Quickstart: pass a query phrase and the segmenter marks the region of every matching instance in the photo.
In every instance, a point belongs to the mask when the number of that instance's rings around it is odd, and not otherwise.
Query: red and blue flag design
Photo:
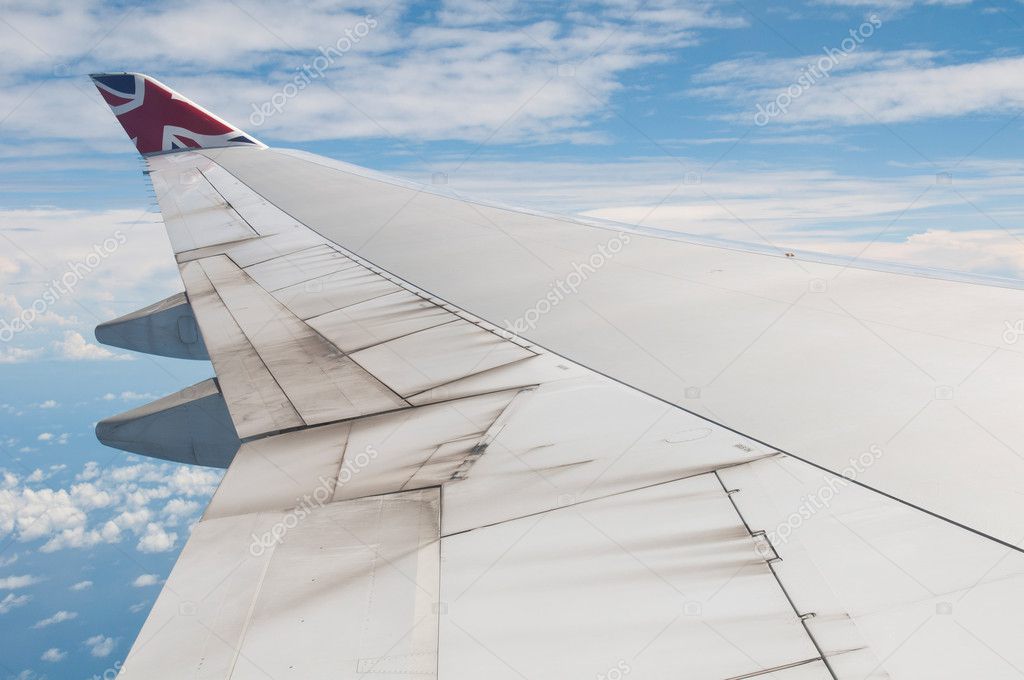
[[[242,145],[263,146],[258,141],[159,82],[143,74],[129,73],[94,74],[90,77],[138,150],[143,155],[169,151]]]

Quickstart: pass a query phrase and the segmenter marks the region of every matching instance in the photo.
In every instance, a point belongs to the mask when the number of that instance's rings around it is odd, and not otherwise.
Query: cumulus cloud
[[[177,534],[173,532],[167,532],[160,523],[148,523],[144,533],[137,544],[137,548],[140,552],[151,553],[167,552],[173,549],[177,539]]]
[[[96,461],[88,461],[84,466],[82,472],[75,476],[77,480],[86,481],[93,480],[100,476],[101,473],[99,465]]]
[[[127,391],[123,391],[116,397],[123,401],[141,401],[154,400],[159,396],[149,392],[142,393],[129,390]],[[106,400],[107,395],[103,396]],[[112,399],[114,395],[110,395]]]
[[[33,626],[34,629],[39,629],[51,626],[55,624],[64,622],[78,618],[78,613],[64,610],[60,610],[51,616],[36,622]]]
[[[66,657],[67,653],[57,648],[49,648],[41,655],[40,660],[55,663],[61,661]]]
[[[85,580],[76,583],[69,587],[70,590],[75,591],[83,591],[89,589],[93,586],[93,582],[89,580]]]
[[[66,469],[66,465],[62,464],[48,466],[46,472],[40,468],[37,468],[25,478],[26,482],[36,483],[44,481],[52,477],[58,473]]]
[[[37,441],[47,443],[66,444],[69,439],[69,435],[66,433],[56,434],[49,432],[42,432],[37,437]]]
[[[84,643],[89,649],[90,654],[95,657],[102,658],[110,655],[115,647],[116,643],[113,638],[100,635],[89,637]]]
[[[133,358],[126,354],[113,352],[97,344],[86,341],[84,337],[76,331],[66,331],[62,340],[52,343],[57,357],[70,360],[130,360]]]
[[[14,364],[27,362],[38,358],[42,356],[45,351],[41,348],[32,348],[4,347],[0,349],[0,364]]]
[[[154,574],[144,574],[139,576],[134,580],[132,585],[138,588],[147,587],[159,584],[161,581],[158,575]]]
[[[16,590],[31,586],[41,582],[44,579],[30,575],[21,575],[17,576],[0,577],[0,590]]]
[[[158,512],[171,522],[201,505],[195,499],[211,496],[222,475],[219,471],[169,464],[148,462],[102,469],[93,460],[86,464],[70,486],[60,488],[25,486],[36,477],[34,472],[24,479],[0,469],[0,537],[11,534],[20,542],[42,540],[41,552],[51,552],[67,548],[86,548],[120,542],[128,536],[137,536],[136,547],[140,552],[161,552],[171,550],[177,543],[178,533],[166,531],[164,523],[154,517]]]
[[[0,600],[0,615],[5,614],[18,607],[25,605],[31,600],[31,596],[22,594],[17,596],[13,593],[9,593]]]

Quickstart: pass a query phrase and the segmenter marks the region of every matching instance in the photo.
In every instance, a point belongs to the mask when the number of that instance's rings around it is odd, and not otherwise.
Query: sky
[[[1014,278],[1024,275],[1024,4],[1016,0],[884,0],[511,2],[504,0],[261,3],[248,0],[167,3],[0,1],[0,665],[0,679],[113,678],[190,532],[220,479],[219,471],[168,464],[102,447],[93,436],[95,422],[212,376],[209,363],[155,358],[96,345],[94,326],[182,289],[143,165],[85,74],[126,70],[147,72],[271,146],[296,148],[503,202],[793,249]]]

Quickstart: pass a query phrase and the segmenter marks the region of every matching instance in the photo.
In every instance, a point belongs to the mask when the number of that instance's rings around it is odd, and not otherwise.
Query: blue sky
[[[1023,273],[1024,6],[1016,0],[794,0],[790,2],[536,2],[453,0],[438,4],[187,2],[172,5],[82,2],[0,2],[0,320],[8,324],[35,308],[31,329],[0,336],[0,678],[88,678],[112,673],[128,650],[190,530],[220,478],[218,472],[159,463],[102,447],[92,437],[94,422],[211,376],[206,363],[165,360],[101,348],[91,338],[94,325],[181,290],[141,162],[84,74],[98,70],[144,70],[271,145],[298,148],[501,201],[791,248],[1012,277]],[[50,281],[77,270],[73,288],[53,296]]]

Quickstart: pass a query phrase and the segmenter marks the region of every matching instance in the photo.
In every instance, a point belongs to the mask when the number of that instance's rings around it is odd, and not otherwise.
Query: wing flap
[[[225,256],[215,256],[198,261],[224,304],[306,426],[399,408],[408,404],[299,319],[287,308],[275,299]],[[198,314],[200,326],[205,328],[202,312]]]
[[[820,658],[817,651],[714,476],[702,475],[449,537],[442,539],[443,579],[441,599],[449,605],[441,621],[440,674],[446,678],[529,678],[600,677],[626,664],[634,677],[730,678]]]
[[[269,513],[253,513],[209,519],[197,525],[124,666],[126,677],[231,679],[269,677],[354,678],[368,673],[391,680],[420,678],[436,675],[439,562],[438,523],[440,503],[437,488]],[[284,525],[288,536],[264,546],[257,538],[265,534],[276,536]]]
[[[220,383],[221,389],[239,437],[244,438],[270,431],[276,431],[302,426],[304,422],[250,341],[234,319],[199,262],[181,264],[180,271]]]

